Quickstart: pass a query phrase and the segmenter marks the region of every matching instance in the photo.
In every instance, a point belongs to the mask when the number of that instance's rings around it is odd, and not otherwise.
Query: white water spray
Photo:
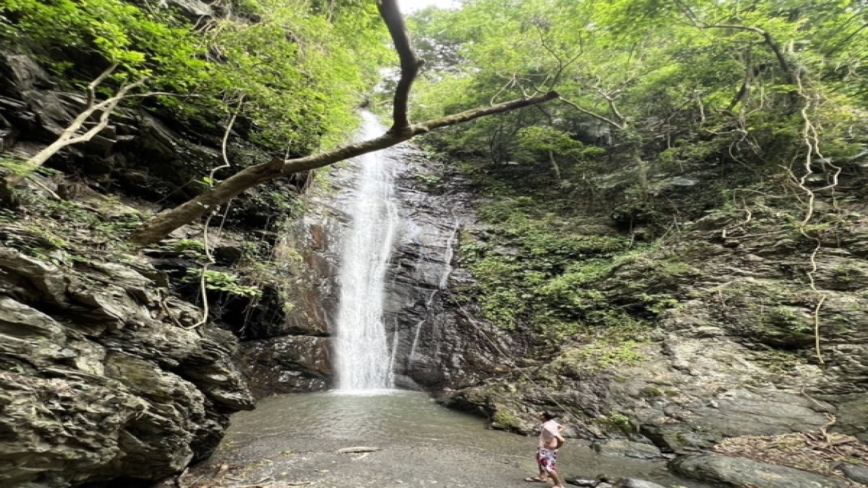
[[[388,389],[393,387],[391,360],[383,319],[384,284],[386,271],[399,221],[396,204],[393,198],[393,174],[389,159],[380,151],[359,156],[351,161],[359,167],[355,190],[347,210],[350,220],[349,228],[344,240],[339,271],[340,297],[336,328],[335,349],[338,390],[349,391]],[[363,140],[381,135],[385,130],[371,113],[364,112],[364,123],[361,136]]]

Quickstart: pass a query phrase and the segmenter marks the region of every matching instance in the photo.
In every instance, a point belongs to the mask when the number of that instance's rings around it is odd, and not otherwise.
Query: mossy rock
[[[500,430],[504,430],[526,435],[532,434],[533,428],[533,423],[524,420],[512,409],[501,405],[497,405],[496,410],[492,416],[491,421],[491,427]]]
[[[813,326],[813,319],[802,307],[778,306],[773,308],[761,310],[755,329],[751,331],[751,335],[765,343],[773,346],[789,348],[793,347],[798,348],[808,346],[814,343]]]

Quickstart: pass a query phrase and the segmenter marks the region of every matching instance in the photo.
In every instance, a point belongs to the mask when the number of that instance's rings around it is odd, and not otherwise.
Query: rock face
[[[267,339],[243,342],[240,354],[241,366],[247,373],[251,390],[257,396],[266,396],[277,391],[292,392],[322,391],[330,385],[332,374],[330,341],[328,338],[302,335],[291,335]]]
[[[404,147],[394,151],[403,164],[396,177],[397,193],[403,226],[387,276],[387,299],[384,309],[384,321],[396,347],[393,364],[397,383],[402,387],[432,390],[463,387],[500,370],[498,356],[510,342],[499,330],[480,320],[452,300],[452,290],[465,285],[473,279],[465,270],[456,269],[461,231],[477,223],[471,204],[473,197],[460,176],[443,165],[420,157],[412,148]]]
[[[593,443],[591,446],[594,451],[605,456],[620,456],[641,459],[660,459],[663,455],[656,446],[649,444],[645,444],[619,439],[614,439],[603,443]]]
[[[183,469],[189,462],[207,457],[219,443],[231,412],[253,407],[253,400],[231,359],[238,343],[230,333],[207,326],[192,330],[200,311],[184,302],[163,298],[147,276],[160,274],[145,264],[130,266],[95,264],[87,270],[75,271],[56,267],[7,248],[0,248],[0,430],[4,434],[0,450],[0,477],[11,486],[61,487],[120,477],[155,480]]]
[[[868,467],[852,465],[850,464],[843,464],[838,466],[838,467],[843,473],[845,477],[857,483],[868,484]]]
[[[829,241],[817,255],[816,287],[823,296],[819,325],[821,364],[817,357],[814,315],[820,297],[804,282],[794,278],[809,270],[810,254],[782,250],[776,241],[755,230],[759,237],[727,235],[739,245],[728,247],[717,239],[727,224],[714,214],[695,223],[678,244],[661,247],[645,258],[625,262],[594,282],[610,305],[635,303],[635,297],[663,292],[677,300],[679,305],[660,314],[647,338],[630,350],[613,348],[611,355],[630,355],[629,361],[594,361],[595,342],[576,337],[548,361],[488,381],[487,385],[450,393],[444,403],[492,417],[515,419],[507,428],[525,432],[535,411],[546,408],[569,412],[562,420],[575,428],[578,436],[591,439],[599,435],[651,441],[665,452],[687,452],[711,448],[723,439],[747,435],[770,435],[816,431],[824,427],[868,442],[866,398],[868,391],[868,304],[865,300],[864,253],[859,243],[868,238],[863,216],[852,222],[839,245]],[[666,269],[670,262],[679,262],[679,268]]]
[[[396,346],[393,363],[397,385],[404,388],[433,390],[466,386],[486,375],[501,370],[497,360],[497,348],[505,349],[506,339],[496,330],[465,315],[459,307],[449,304],[450,289],[471,279],[465,271],[454,272],[460,229],[475,222],[465,183],[459,178],[443,177],[449,170],[442,165],[422,158],[412,147],[404,146],[387,151],[388,157],[397,158],[395,194],[402,223],[388,271],[384,318],[390,342]],[[273,332],[250,349],[246,368],[259,393],[305,391],[328,388],[332,383],[328,337],[334,333],[339,287],[336,279],[340,256],[340,238],[347,224],[347,217],[342,210],[348,207],[355,171],[351,165],[332,169],[326,187],[315,189],[304,219],[284,237],[283,247],[297,250],[300,254],[287,262],[297,279],[290,296],[295,297],[282,330]],[[280,356],[272,352],[276,347],[285,350]]]
[[[687,477],[721,483],[725,486],[740,488],[762,487],[773,488],[846,488],[850,485],[844,481],[826,477],[811,473],[786,467],[760,463],[746,459],[712,455],[680,457],[670,462],[670,468],[676,472]]]
[[[145,110],[133,109],[118,109],[112,114],[108,126],[88,143],[70,146],[51,158],[46,166],[83,178],[102,191],[115,191],[168,205],[185,201],[206,189],[200,177],[222,164],[221,145],[222,130],[205,129],[201,124],[194,128],[170,117],[161,118]],[[56,139],[85,106],[85,94],[60,90],[56,81],[29,56],[0,49],[0,148],[25,158],[32,156]],[[266,195],[277,188],[287,195],[298,189],[286,181],[272,186],[267,185],[247,192],[234,201],[231,221],[248,228],[263,226],[279,213]],[[247,166],[271,158],[266,152],[233,132],[227,151],[234,165]],[[214,16],[212,7],[198,0],[166,1],[195,22]],[[61,188],[56,192],[66,199],[65,189]],[[226,174],[218,171],[217,176],[223,178]]]

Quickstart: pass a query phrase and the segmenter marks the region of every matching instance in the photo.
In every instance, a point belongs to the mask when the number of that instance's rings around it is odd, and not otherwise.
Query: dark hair
[[[551,411],[547,410],[546,410],[541,413],[541,414],[546,421],[551,420],[557,418],[558,415]]]

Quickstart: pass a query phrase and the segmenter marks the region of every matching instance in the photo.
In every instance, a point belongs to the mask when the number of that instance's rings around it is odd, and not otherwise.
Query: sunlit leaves
[[[866,139],[862,129],[868,103],[868,7],[856,0],[819,1],[767,0],[748,2],[705,0],[615,0],[604,2],[585,0],[466,0],[461,11],[426,11],[419,26],[427,46],[449,46],[453,55],[440,60],[453,65],[425,75],[430,81],[418,96],[428,111],[455,104],[465,105],[525,96],[553,87],[577,107],[549,105],[546,117],[509,118],[518,126],[504,127],[503,123],[463,128],[452,135],[463,141],[487,142],[492,160],[508,160],[518,150],[532,146],[529,135],[538,136],[537,144],[546,145],[545,133],[528,132],[524,123],[565,133],[574,139],[593,140],[619,147],[643,144],[641,158],[653,161],[664,148],[685,143],[699,137],[705,145],[721,144],[727,152],[733,140],[741,141],[734,151],[751,147],[751,159],[782,162],[804,148],[797,141],[801,122],[793,117],[808,97],[820,101],[812,105],[809,116],[816,121],[825,145],[844,148]],[[463,90],[441,90],[440,85],[457,86],[458,79]],[[716,143],[707,140],[709,134],[716,134]],[[515,134],[524,142],[515,145]],[[752,145],[742,143],[751,137]]]
[[[159,101],[182,119],[196,119],[197,125],[214,127],[223,122],[239,99],[243,99],[238,116],[248,121],[252,138],[269,147],[284,149],[296,154],[309,152],[344,135],[343,131],[353,125],[352,110],[366,90],[371,87],[389,50],[375,4],[360,0],[287,2],[272,0],[238,0],[221,6],[226,15],[193,23],[177,14],[170,2],[126,2],[122,0],[8,0],[1,8],[0,38],[43,54],[42,60],[79,89],[101,70],[100,63],[121,65],[112,78],[115,84],[148,77],[147,89],[194,96],[187,98],[163,98]],[[91,60],[85,64],[69,62],[70,57],[87,56]]]

